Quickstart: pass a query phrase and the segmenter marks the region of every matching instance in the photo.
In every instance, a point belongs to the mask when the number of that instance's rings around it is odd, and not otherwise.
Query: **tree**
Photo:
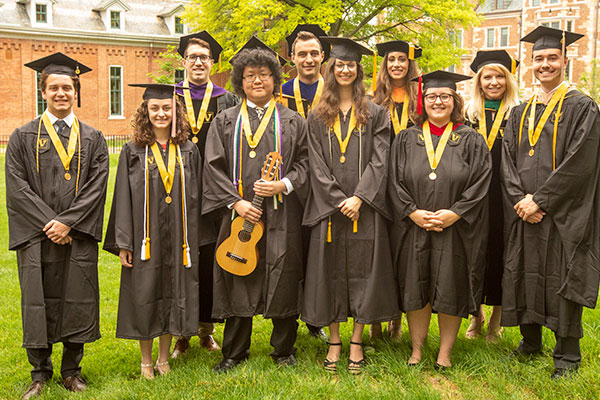
[[[580,79],[580,83],[578,84],[578,88],[583,92],[591,97],[596,103],[600,104],[600,66],[597,60],[592,60],[589,70],[583,73]]]
[[[181,58],[177,51],[177,46],[172,45],[168,45],[166,51],[159,53],[159,58],[153,61],[158,64],[159,64],[160,68],[158,73],[150,73],[146,74],[156,83],[167,84],[175,84],[175,70],[182,70],[181,63]]]
[[[419,61],[420,67],[426,72],[461,62],[459,56],[465,51],[456,46],[450,32],[480,24],[480,18],[476,14],[474,4],[469,0],[192,0],[183,16],[185,22],[195,30],[207,30],[224,46],[223,60],[229,59],[253,33],[267,44],[277,49],[283,38],[287,35],[300,23],[317,23],[330,35],[349,37],[363,42],[373,48],[375,43],[393,39],[401,39],[417,44],[423,48],[423,56]],[[372,62],[365,58],[366,73],[370,73]]]

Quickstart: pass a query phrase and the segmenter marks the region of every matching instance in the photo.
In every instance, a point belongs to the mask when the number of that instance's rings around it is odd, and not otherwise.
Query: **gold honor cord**
[[[356,127],[356,121],[354,111],[354,105],[349,112],[351,113],[350,118],[349,125],[346,137],[342,140],[341,124],[340,121],[339,112],[336,117],[333,128],[334,132],[339,144],[341,154],[340,159],[340,163],[345,163],[346,159],[345,155],[346,151],[351,135],[351,134]]]
[[[57,152],[65,170],[64,178],[67,180],[71,180],[71,176],[69,172],[70,167],[70,163],[75,153],[79,135],[79,124],[77,119],[75,117],[70,133],[67,152],[66,152],[54,127],[50,121],[46,113],[43,113],[42,120],[45,127]]]
[[[293,86],[294,96],[297,112],[306,120],[306,116],[304,110],[302,98],[300,90],[299,78],[295,78],[293,81]],[[309,111],[313,108],[317,106],[320,100],[323,90],[324,84],[324,80],[320,75],[319,77],[316,92],[312,102],[308,108]]]
[[[402,113],[400,121],[398,118],[397,110],[393,101],[389,109],[394,131],[394,135],[397,136],[399,132],[407,128],[408,122],[408,108],[409,100],[408,93],[405,93]]]
[[[434,151],[430,130],[429,121],[425,121],[423,128],[423,133],[426,151],[427,153],[428,159],[432,172],[428,175],[429,179],[433,181],[438,177],[435,171],[440,162],[447,143],[451,133],[453,129],[453,122],[448,123],[439,141],[437,148]]]
[[[497,112],[489,135],[487,133],[486,121],[485,112],[485,100],[483,100],[482,115],[480,118],[479,127],[479,132],[486,140],[490,152],[494,144],[506,111],[504,106],[505,102],[503,98]]]
[[[160,150],[156,141],[151,147],[156,163],[160,173],[161,177],[167,195],[165,198],[165,202],[170,205],[172,201],[170,194],[172,189],[174,178],[175,167],[176,163],[176,148],[172,141],[169,141],[168,169],[165,166]]]
[[[519,129],[519,144],[521,139],[525,114],[527,112],[527,108],[531,107],[529,114],[529,120],[528,135],[530,147],[528,154],[531,158],[534,154],[534,148],[540,136],[544,126],[549,117],[556,105],[566,94],[568,90],[568,86],[564,82],[553,95],[537,125],[535,125],[535,113],[536,107],[537,93],[530,99],[526,107]],[[531,128],[535,126],[535,130]]]
[[[186,108],[187,118],[191,126],[193,135],[191,139],[193,143],[198,143],[199,140],[197,136],[201,129],[205,121],[213,90],[213,83],[209,80],[207,83],[205,94],[202,101],[200,111],[196,122],[194,111],[188,80],[186,79],[183,85],[183,91]]]
[[[242,118],[242,127],[247,140],[248,145],[251,150],[249,153],[249,158],[255,158],[256,154],[255,149],[258,145],[267,127],[275,108],[276,101],[273,97],[266,112],[263,116],[257,131],[253,134],[252,132],[249,120],[246,98],[244,99],[240,111]]]

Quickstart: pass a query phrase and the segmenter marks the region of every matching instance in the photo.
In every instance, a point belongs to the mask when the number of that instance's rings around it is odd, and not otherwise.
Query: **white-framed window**
[[[27,4],[28,10],[30,16],[31,24],[34,26],[51,26],[53,21],[53,4],[56,3],[56,0],[39,0],[35,1],[32,1]]]
[[[501,27],[500,30],[500,47],[508,47],[509,45],[509,27]]]
[[[452,65],[448,67],[447,70],[447,71],[452,73],[456,73],[456,66],[454,65]]]
[[[175,83],[178,83],[184,80],[185,78],[185,70],[183,69],[175,69],[174,73],[174,77]]]
[[[567,21],[566,22],[566,31],[573,32],[574,26],[574,22],[573,20],[569,20]]]
[[[558,4],[559,2],[559,0],[549,0],[549,3],[552,4]]]
[[[565,74],[564,78],[566,82],[567,81],[571,82],[573,78],[573,59],[569,59],[567,66],[565,69]]]
[[[47,4],[43,4],[37,3],[35,5],[35,19],[36,23],[47,23],[48,21],[48,8]]]
[[[552,28],[557,29],[561,29],[560,26],[560,21],[549,21],[547,22],[543,22],[541,25],[543,26]]]
[[[449,31],[449,38],[452,44],[459,48],[462,48],[463,44],[463,30],[461,29],[456,29],[458,30],[453,30]]]
[[[175,29],[174,29],[176,34],[183,34],[184,32],[184,25],[181,17],[179,16],[175,16],[174,19],[174,25]]]
[[[111,65],[109,68],[109,118],[116,118],[118,119],[123,117],[123,67],[116,65]]]
[[[39,81],[40,79],[41,73],[35,71],[35,76],[36,98],[36,116],[38,116],[42,114],[45,110],[47,108],[47,104],[45,99],[43,98],[41,88],[39,85]]]
[[[495,28],[488,28],[486,31],[486,47],[489,48],[494,48],[495,46]]]
[[[532,6],[540,6],[541,2],[540,0],[532,0]]]
[[[109,11],[110,23],[110,29],[117,30],[121,30],[122,28],[122,14],[120,10],[111,10]]]

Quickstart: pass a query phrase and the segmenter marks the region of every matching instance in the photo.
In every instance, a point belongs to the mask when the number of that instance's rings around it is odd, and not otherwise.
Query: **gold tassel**
[[[327,234],[327,243],[331,243],[332,242],[332,238],[331,227],[332,226],[331,217],[329,217],[328,227]]]
[[[189,261],[188,254],[189,249],[188,249],[186,244],[184,243],[182,247],[183,247],[183,262],[184,266],[188,266],[189,265]]]
[[[239,182],[238,191],[239,193],[242,198],[243,198],[243,188],[242,179],[239,179],[238,184]]]
[[[358,225],[358,220],[355,220],[353,223],[353,233],[357,233],[358,229],[357,223]]]
[[[144,239],[142,244],[144,257],[143,261],[151,259],[150,258],[150,237],[146,237],[145,241]]]

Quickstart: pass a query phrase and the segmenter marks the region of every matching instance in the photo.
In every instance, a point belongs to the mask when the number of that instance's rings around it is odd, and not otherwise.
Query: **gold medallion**
[[[428,176],[429,179],[433,181],[437,179],[437,175],[433,170]]]
[[[346,159],[345,155],[341,155],[340,157],[340,161],[341,163],[345,163]]]
[[[172,200],[171,196],[169,195],[167,195],[165,199],[166,204],[171,204]]]
[[[192,139],[191,139],[194,144],[198,143],[199,140],[197,136],[193,136]]]
[[[67,172],[64,174],[64,178],[68,181],[72,180],[71,179],[71,176],[69,172]]]
[[[256,152],[253,150],[252,149],[249,153],[249,157],[253,159],[254,158],[256,157]]]
[[[528,154],[531,158],[534,154],[534,150],[535,149],[531,148],[528,153]]]

